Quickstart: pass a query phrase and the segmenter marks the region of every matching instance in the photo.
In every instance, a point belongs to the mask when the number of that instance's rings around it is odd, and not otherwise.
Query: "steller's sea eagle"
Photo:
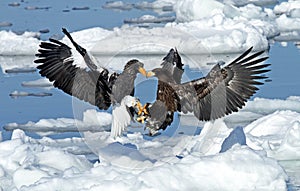
[[[36,55],[37,59],[33,62],[41,64],[37,66],[41,75],[49,79],[53,83],[54,87],[58,88],[70,95],[78,98],[98,107],[100,110],[107,110],[112,104],[112,121],[111,136],[113,137],[120,136],[122,132],[127,126],[133,118],[137,108],[141,108],[139,100],[134,97],[134,82],[138,73],[146,75],[143,63],[135,59],[129,61],[125,64],[123,72],[119,74],[115,72],[110,73],[107,69],[99,65],[93,57],[82,47],[76,43],[66,29],[63,28],[63,32],[70,40],[75,48],[82,56],[87,67],[83,68],[74,65],[74,60],[72,54],[71,48],[65,44],[55,39],[49,39],[50,42],[41,42],[40,47]]]
[[[251,47],[241,55],[223,68],[220,64],[216,64],[205,77],[199,78],[185,83],[181,83],[181,78],[183,71],[180,55],[178,54],[177,50],[171,49],[169,53],[164,59],[161,68],[155,68],[147,73],[147,77],[156,76],[158,81],[156,100],[153,104],[147,104],[146,113],[143,120],[146,120],[146,127],[149,131],[149,135],[155,135],[160,129],[165,130],[173,121],[174,112],[178,111],[185,113],[192,112],[198,119],[203,121],[214,120],[236,111],[244,106],[248,99],[258,90],[257,85],[262,85],[263,83],[257,80],[268,78],[261,75],[271,70],[264,69],[271,64],[259,64],[264,61],[269,57],[257,58],[265,51],[262,51],[249,55],[253,47]]]

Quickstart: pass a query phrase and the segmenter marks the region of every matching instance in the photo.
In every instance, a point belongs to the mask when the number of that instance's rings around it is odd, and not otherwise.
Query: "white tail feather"
[[[130,124],[131,119],[130,114],[129,114],[125,105],[121,104],[122,105],[114,106],[114,107],[112,111],[112,122],[111,133],[111,137],[115,137],[114,138],[121,135],[124,130],[125,132],[126,127]]]

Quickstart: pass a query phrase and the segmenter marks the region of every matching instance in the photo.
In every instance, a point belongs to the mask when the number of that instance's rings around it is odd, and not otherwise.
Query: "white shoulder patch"
[[[71,59],[73,59],[74,60],[73,65],[77,66],[84,69],[87,67],[85,63],[83,58],[76,49],[72,47],[71,50],[72,55]]]
[[[120,104],[113,106],[112,115],[112,121],[111,132],[110,136],[114,138],[121,135],[124,130],[125,132],[126,127],[130,124],[131,119],[130,115],[127,110],[126,106],[124,104],[118,105]]]

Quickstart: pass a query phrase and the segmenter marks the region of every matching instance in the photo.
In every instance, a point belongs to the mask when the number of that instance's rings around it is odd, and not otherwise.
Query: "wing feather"
[[[163,61],[161,65],[162,65],[162,69],[166,70],[172,75],[175,82],[179,84],[181,83],[181,79],[184,71],[183,66],[180,55],[179,54],[177,50],[178,49],[171,49],[167,55],[163,58]]]
[[[90,103],[90,104],[98,106],[101,109],[106,109],[110,106],[111,102],[110,98],[111,88],[113,82],[108,76],[109,72],[104,70],[100,73],[99,71],[95,70],[89,70],[75,66],[73,63],[71,48],[64,44],[54,39],[50,39],[50,42],[41,42],[39,52],[35,55],[38,57],[34,62],[40,65],[36,67],[40,70],[39,73],[43,76],[54,82],[53,85],[58,88],[62,90],[68,94]]]
[[[201,78],[179,85],[175,86],[178,94],[181,98],[181,107],[183,112],[194,112],[194,115],[200,120],[213,120],[236,111],[244,106],[247,100],[258,90],[257,85],[261,85],[264,83],[259,81],[268,77],[261,75],[271,70],[265,69],[270,64],[259,64],[264,61],[269,57],[256,58],[261,55],[262,55],[263,51],[258,52],[248,56],[252,49],[250,48],[229,64],[222,69],[219,64],[215,65],[205,78]],[[191,104],[194,107],[191,109]]]

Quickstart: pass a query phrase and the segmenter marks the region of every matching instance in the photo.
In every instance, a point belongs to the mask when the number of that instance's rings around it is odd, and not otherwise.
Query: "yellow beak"
[[[147,72],[146,76],[147,78],[150,77],[154,76],[156,74],[154,72],[150,71],[148,72]]]
[[[145,69],[142,67],[141,66],[138,70],[141,74],[147,77],[147,73]]]

